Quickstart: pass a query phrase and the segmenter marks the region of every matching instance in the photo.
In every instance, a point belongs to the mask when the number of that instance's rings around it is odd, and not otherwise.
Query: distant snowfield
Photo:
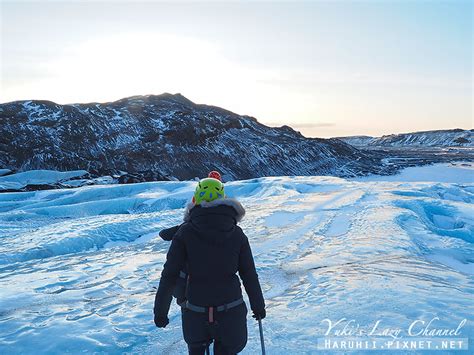
[[[367,177],[362,177],[355,179],[359,181],[379,181],[412,182],[436,182],[459,183],[474,183],[474,163],[468,162],[463,163],[459,162],[460,163],[444,164],[436,164],[424,166],[410,167],[402,170],[399,174],[387,176],[379,176],[375,175]]]
[[[454,328],[465,318],[467,322],[461,330],[462,337],[474,338],[474,189],[472,164],[457,163],[406,169],[399,175],[348,180],[330,177],[271,177],[226,183],[226,194],[240,199],[248,213],[241,224],[250,240],[267,304],[267,318],[263,320],[268,354],[303,354],[316,352],[318,340],[328,328],[324,320],[354,319],[362,328],[372,328],[378,319],[386,327],[407,329],[411,322],[420,319],[426,322],[438,316],[437,327]],[[73,352],[183,354],[187,349],[182,338],[179,309],[174,303],[170,311],[170,323],[166,329],[155,329],[152,312],[154,295],[169,244],[158,237],[159,230],[181,222],[185,205],[191,198],[195,182],[151,182],[128,185],[87,186],[75,189],[0,194],[0,353],[58,353]],[[257,323],[249,317],[249,342],[243,354],[257,354],[260,348]]]

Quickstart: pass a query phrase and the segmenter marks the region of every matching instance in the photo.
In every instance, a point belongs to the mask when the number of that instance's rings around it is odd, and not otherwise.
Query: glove
[[[177,305],[181,307],[182,304],[186,302],[186,299],[184,298],[177,298],[176,301]]]
[[[162,317],[155,315],[154,319],[155,325],[159,328],[164,328],[169,324],[169,320],[168,317]]]
[[[266,316],[266,310],[264,309],[260,311],[254,311],[253,314],[253,316],[251,316],[257,320],[260,320],[265,318]]]
[[[165,229],[164,229],[159,232],[159,236],[164,240],[167,241],[171,241],[178,230],[180,226],[178,226],[180,225]]]

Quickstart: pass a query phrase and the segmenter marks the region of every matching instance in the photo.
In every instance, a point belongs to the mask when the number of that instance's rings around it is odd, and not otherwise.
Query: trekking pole
[[[258,319],[259,329],[260,335],[260,339],[261,345],[262,355],[265,355],[265,348],[263,332],[262,321],[261,319]]]
[[[205,353],[206,355],[210,355],[210,346],[212,342],[212,340],[210,341],[208,341],[205,349]]]

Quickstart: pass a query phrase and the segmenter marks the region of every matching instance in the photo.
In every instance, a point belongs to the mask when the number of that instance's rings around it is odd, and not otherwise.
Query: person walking
[[[165,327],[169,322],[168,313],[176,283],[180,276],[180,272],[184,269],[188,272],[185,294],[185,301],[181,303],[183,335],[188,347],[189,354],[193,355],[204,354],[210,344],[214,342],[214,354],[236,354],[244,349],[247,342],[247,307],[242,297],[241,285],[238,274],[248,295],[254,319],[260,320],[266,317],[265,304],[248,239],[237,223],[241,221],[245,214],[245,210],[238,200],[225,197],[224,186],[217,178],[205,178],[198,183],[194,195],[194,203],[189,203],[185,211],[184,222],[173,235],[172,241],[162,273],[154,304],[154,321],[157,327]]]
[[[176,282],[175,288],[173,292],[173,295],[176,299],[177,304],[180,305],[185,301],[185,294],[188,277],[186,268],[182,269],[179,276],[180,276]],[[163,229],[159,232],[159,236],[165,241],[171,241],[181,225],[177,225],[172,227]],[[218,180],[222,182],[221,174],[217,171],[213,170],[214,171],[209,172],[208,176]],[[194,194],[192,198],[192,203],[187,208],[187,210],[191,209],[195,203],[195,199]]]

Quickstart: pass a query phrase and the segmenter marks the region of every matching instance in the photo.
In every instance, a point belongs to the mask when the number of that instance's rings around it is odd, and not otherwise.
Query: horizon
[[[110,102],[151,92],[180,92],[194,102],[220,107],[238,114],[252,116],[266,126],[289,126],[306,136],[323,138],[366,135],[378,137],[383,135],[458,128],[473,129],[472,74],[472,2],[460,0],[449,2],[401,1],[289,2],[146,2],[138,4],[130,2],[63,2],[43,0],[30,2],[1,1],[1,63],[0,102],[31,100],[48,100],[59,104],[99,102]]]
[[[421,133],[435,131],[447,131],[459,129],[468,131],[469,130],[473,130],[474,128],[469,128],[457,127],[437,129],[430,129],[418,131],[406,131],[389,133],[377,136],[372,136],[365,134],[361,134],[349,136],[314,137],[310,137],[306,135],[298,129],[290,124],[279,124],[274,125],[270,122],[261,122],[258,117],[251,116],[244,113],[240,113],[231,111],[231,112],[240,116],[248,116],[256,119],[259,123],[269,127],[281,127],[285,125],[290,127],[296,131],[300,132],[305,138],[324,138],[328,139],[333,138],[339,138],[363,136],[371,137],[375,138],[384,136],[409,134],[414,133]],[[97,103],[100,104],[107,104],[126,99],[137,97],[159,96],[166,95],[174,96],[179,95],[190,101],[196,105],[203,105],[216,107],[230,111],[224,107],[217,105],[211,105],[204,103],[199,103],[180,93],[162,92],[164,93],[158,94],[134,95],[117,99],[112,101],[102,102],[93,101],[91,102],[82,102],[60,103],[45,99],[28,99],[5,102],[0,103],[0,105],[8,104],[16,102],[33,101],[47,101],[64,106],[67,105],[85,105]]]

